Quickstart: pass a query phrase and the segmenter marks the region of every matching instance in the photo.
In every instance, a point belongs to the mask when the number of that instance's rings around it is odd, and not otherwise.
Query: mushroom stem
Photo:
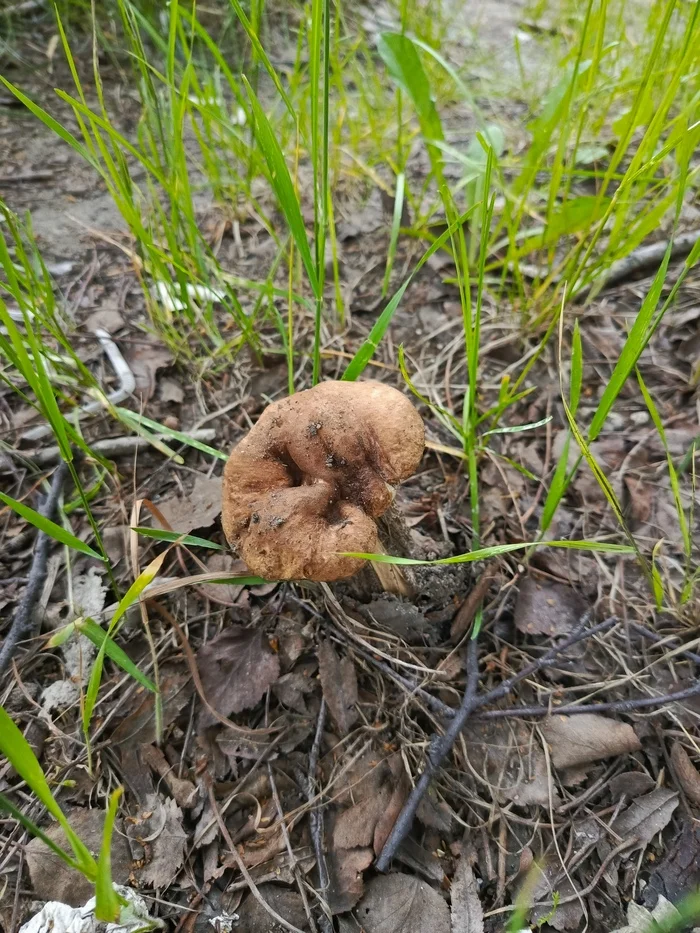
[[[391,553],[406,557],[413,557],[410,531],[396,502],[392,502],[391,507],[378,519],[379,531],[382,547],[381,553]],[[415,590],[403,568],[398,565],[372,561],[372,566],[381,584],[385,591],[397,595],[412,598],[415,594]]]
[[[415,594],[414,590],[399,565],[385,563],[377,561],[371,561],[372,566],[384,590],[395,595],[412,598]]]

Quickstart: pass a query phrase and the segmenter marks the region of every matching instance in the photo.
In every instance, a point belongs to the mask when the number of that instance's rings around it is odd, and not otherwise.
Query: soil
[[[486,564],[411,569],[416,598],[410,601],[381,592],[371,572],[336,587],[277,584],[213,587],[211,579],[244,570],[232,554],[170,550],[150,599],[129,611],[119,642],[161,690],[160,734],[152,694],[108,662],[87,755],[80,727],[80,691],[95,652],[86,638],[46,652],[44,636],[28,642],[2,683],[4,704],[37,753],[63,808],[80,821],[118,785],[127,787],[120,813],[120,872],[173,931],[279,929],[252,892],[251,879],[269,906],[297,929],[412,930],[410,916],[393,925],[378,911],[387,902],[386,879],[373,867],[396,819],[466,692],[464,654],[479,602],[468,599]],[[391,898],[438,898],[422,929],[429,932],[451,930],[502,931],[516,898],[528,895],[544,931],[625,928],[630,903],[652,911],[661,893],[675,901],[697,886],[699,775],[697,768],[699,696],[647,708],[599,710],[596,705],[676,694],[695,683],[699,616],[696,599],[663,614],[656,611],[638,565],[627,557],[553,548],[505,555],[488,563],[480,644],[480,691],[485,693],[574,635],[582,621],[617,618],[607,629],[576,642],[473,718],[439,771],[391,865]],[[110,330],[138,380],[130,408],[186,433],[206,425],[216,432],[210,446],[227,452],[269,403],[286,392],[286,366],[271,354],[260,362],[239,357],[229,369],[194,372],[151,332],[122,219],[94,171],[5,95],[0,95],[0,193],[16,213],[29,212],[38,244],[55,277],[82,357],[112,389],[112,377],[93,336],[96,326]],[[159,511],[187,517],[190,533],[223,543],[216,503],[220,462],[189,448],[181,466],[148,447],[119,457],[93,506],[121,593],[164,546],[143,537],[135,553],[129,527],[158,522]],[[482,547],[530,541],[536,533],[546,491],[526,474],[549,475],[567,435],[554,347],[549,347],[529,374],[527,396],[509,415],[509,427],[553,419],[532,431],[502,434],[480,460]],[[663,450],[641,396],[628,392],[617,405],[594,448],[646,553],[664,537],[661,572],[677,586],[683,575],[683,554]],[[410,286],[370,374],[402,387],[395,348],[402,343],[417,389],[458,415],[466,379],[458,295],[438,257]],[[433,559],[473,550],[468,483],[451,434],[423,404],[429,446],[419,472],[400,488],[396,503],[411,533],[411,551]],[[376,320],[392,216],[378,190],[344,191],[336,215],[349,323],[341,341],[329,334],[323,376],[335,379]],[[663,416],[673,462],[680,462],[700,432],[696,391],[691,379],[700,345],[698,282],[689,279],[639,369]],[[647,287],[645,280],[623,283],[580,309],[586,363],[581,418],[590,417]],[[70,902],[70,883],[57,865],[55,890],[33,878],[37,847],[11,819],[0,824],[0,926],[13,933],[52,892]],[[94,561],[78,555],[67,568],[56,548],[40,605],[43,634],[68,622],[71,611],[108,621],[115,602],[110,581]],[[533,65],[543,53],[536,34],[523,27],[524,3],[498,0],[471,5],[480,59],[498,61],[505,85],[519,80],[512,49],[516,31]],[[524,334],[514,313],[487,300],[481,405],[494,404],[502,381],[536,347],[539,334]],[[581,470],[550,528],[551,539],[619,539],[618,524],[593,476]],[[39,18],[18,35],[13,58],[2,62],[4,74],[36,100],[70,80],[58,57],[46,57],[52,30]],[[17,518],[4,514],[0,558],[0,609],[9,622],[31,567],[35,535]],[[227,232],[221,253],[242,276],[265,279],[274,246],[255,223],[242,222],[242,255]],[[33,446],[20,438],[32,419],[8,389],[0,391],[2,438],[10,449],[29,455]],[[105,88],[126,134],[133,134],[137,113],[117,67],[104,62]],[[0,475],[9,495],[30,494],[38,478],[13,454],[0,450]],[[8,766],[0,767],[0,789],[43,825],[50,824]],[[421,245],[401,243],[394,274],[397,286],[415,262]],[[123,433],[105,414],[85,424],[90,441]],[[491,108],[518,130],[520,103],[496,99]],[[203,196],[197,204],[202,227],[217,226],[221,209]],[[587,715],[557,715],[558,706],[590,703]],[[87,72],[91,45],[86,39],[78,57]],[[317,892],[331,909],[334,927],[320,909]],[[655,635],[669,640],[673,653],[656,648]],[[557,747],[579,752],[558,760]]]

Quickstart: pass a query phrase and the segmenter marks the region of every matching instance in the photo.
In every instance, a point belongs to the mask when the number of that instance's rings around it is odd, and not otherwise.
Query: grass
[[[286,361],[288,392],[322,379],[324,351],[332,343],[349,357],[341,378],[352,381],[367,373],[427,261],[445,254],[462,309],[460,347],[452,375],[464,394],[457,402],[443,396],[402,348],[393,360],[411,390],[430,408],[435,424],[457,443],[469,484],[470,552],[446,561],[475,560],[545,545],[635,554],[656,606],[683,610],[697,594],[697,543],[693,538],[694,447],[682,465],[670,455],[663,410],[642,376],[640,365],[700,255],[700,241],[677,271],[670,261],[672,243],[698,188],[700,128],[700,2],[613,0],[538,2],[524,16],[550,24],[540,51],[548,66],[530,65],[520,37],[500,69],[489,56],[469,58],[437,6],[404,0],[391,7],[392,27],[366,28],[353,9],[318,0],[289,7],[283,20],[272,3],[224,4],[218,33],[190,4],[170,3],[166,15],[125,0],[110,3],[109,20],[94,23],[91,68],[75,54],[77,2],[61,2],[56,25],[71,84],[39,100],[0,74],[5,89],[94,170],[114,200],[130,237],[123,245],[141,287],[150,326],[191,373],[215,377],[244,357],[258,361],[275,354]],[[105,396],[72,348],[70,331],[30,227],[3,206],[0,218],[0,378],[49,425],[78,489],[77,505],[93,531],[90,545],[74,537],[67,516],[51,527],[20,499],[2,493],[3,503],[66,545],[107,560],[99,525],[74,463],[76,452],[97,462],[73,413],[85,392]],[[639,542],[594,447],[620,399],[629,392],[641,398],[663,447],[682,546],[682,580],[678,585],[662,572],[662,546]],[[584,310],[604,286],[607,272],[661,229],[670,243],[598,398],[583,410],[587,360]],[[368,329],[353,330],[346,306],[337,227],[346,195],[379,187],[392,204],[381,268],[382,306]],[[559,372],[565,447],[546,475],[536,476],[501,453],[497,439],[505,432],[529,432],[550,422],[522,418],[536,366],[548,357]],[[482,520],[481,467],[488,458],[518,469],[544,489],[538,523],[529,541],[489,546]],[[580,469],[593,472],[618,527],[617,538],[550,541],[551,529]],[[219,251],[201,224],[200,194],[213,199],[233,230],[250,217],[275,247],[269,267],[244,274]],[[83,706],[85,754],[90,759],[90,734],[106,656],[138,679],[114,640],[124,613],[159,570],[165,551],[135,578],[105,631],[88,619],[79,628],[99,646]],[[100,50],[114,47],[140,114],[135,132],[124,131],[101,73]],[[485,338],[497,308],[525,353],[497,382],[486,376]],[[154,440],[155,430],[187,444],[188,436],[105,401],[108,414],[124,428]],[[169,546],[208,544],[167,530],[159,535]],[[96,872],[74,845],[72,857],[83,871]],[[203,453],[221,459],[221,452],[192,440]]]

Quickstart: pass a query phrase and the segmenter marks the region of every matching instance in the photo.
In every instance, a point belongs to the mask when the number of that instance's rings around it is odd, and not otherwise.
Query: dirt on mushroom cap
[[[233,450],[224,470],[223,525],[227,539],[237,549],[252,571],[271,579],[310,579],[331,581],[352,575],[363,565],[361,560],[339,556],[342,551],[372,552],[378,547],[375,519],[387,510],[393,499],[393,487],[414,473],[424,449],[424,423],[409,400],[399,391],[377,382],[327,382],[270,405],[250,432]]]

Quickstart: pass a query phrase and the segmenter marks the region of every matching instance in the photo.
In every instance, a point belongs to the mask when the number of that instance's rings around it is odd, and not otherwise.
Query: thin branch
[[[35,630],[35,610],[46,580],[49,551],[53,539],[40,529],[37,535],[33,555],[32,563],[26,587],[16,611],[9,631],[0,650],[0,677],[5,672],[10,663],[19,642],[33,635]],[[39,511],[44,518],[53,521],[57,511],[59,498],[68,473],[68,464],[62,460],[54,473],[49,493],[42,501]]]
[[[318,806],[314,806],[309,815],[311,833],[319,876],[319,887],[322,894],[328,889],[329,879],[323,846],[324,824],[322,811]],[[315,735],[311,751],[309,755],[307,785],[307,799],[311,803],[316,796],[316,773],[327,710],[326,701],[322,699],[318,716]]]
[[[478,702],[477,692],[479,679],[478,670],[478,651],[476,639],[470,639],[467,651],[467,684],[461,705],[443,736],[433,736],[424,771],[405,804],[381,852],[376,864],[377,871],[385,872],[404,838],[410,831],[418,807],[440,765],[453,746]]]

